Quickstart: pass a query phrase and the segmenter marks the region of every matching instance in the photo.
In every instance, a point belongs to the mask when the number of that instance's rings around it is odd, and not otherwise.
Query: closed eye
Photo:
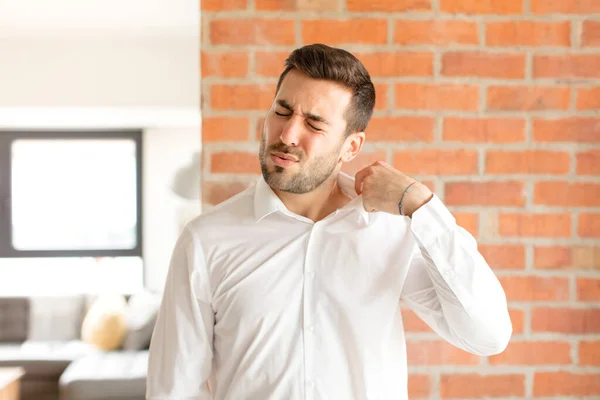
[[[321,131],[323,130],[315,127],[309,123],[307,123],[310,127],[316,131]]]
[[[278,116],[289,116],[292,114],[285,114],[275,111],[275,114]]]

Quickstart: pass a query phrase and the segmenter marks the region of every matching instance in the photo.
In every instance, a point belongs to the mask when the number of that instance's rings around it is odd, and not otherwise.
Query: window
[[[142,257],[142,183],[141,131],[43,132],[0,132],[0,258],[72,257]]]

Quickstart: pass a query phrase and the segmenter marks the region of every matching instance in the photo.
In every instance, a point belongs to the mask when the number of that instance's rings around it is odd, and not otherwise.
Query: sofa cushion
[[[95,354],[76,360],[66,369],[59,379],[60,400],[67,400],[134,399],[145,399],[145,394],[148,358],[148,351],[130,352],[122,351]]]
[[[29,299],[26,297],[0,297],[0,342],[24,342],[27,338],[29,325],[30,303]]]
[[[51,341],[57,341],[80,340],[81,326],[85,310],[85,297],[82,295],[73,295],[69,296],[36,296],[30,297],[29,329],[28,340]]]
[[[161,301],[161,295],[145,291],[132,295],[128,303],[127,310],[127,317],[128,327],[126,336],[122,346],[123,350],[139,350],[148,349],[156,320]]]
[[[0,344],[0,366],[22,366],[25,370],[25,375],[24,379],[41,378],[48,379],[57,379],[65,369],[72,361],[84,356],[98,352],[94,348],[80,341],[71,341],[67,342],[29,342],[10,344]]]

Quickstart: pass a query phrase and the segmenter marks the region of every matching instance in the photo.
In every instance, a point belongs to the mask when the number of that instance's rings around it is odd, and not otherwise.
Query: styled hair
[[[310,44],[294,50],[285,61],[285,68],[279,78],[276,91],[277,94],[284,79],[291,69],[296,69],[311,78],[335,82],[351,90],[352,94],[351,102],[344,114],[347,125],[345,134],[347,136],[355,132],[360,132],[365,130],[371,118],[375,104],[375,89],[368,72],[364,66],[356,57],[346,50],[335,48],[322,44]]]

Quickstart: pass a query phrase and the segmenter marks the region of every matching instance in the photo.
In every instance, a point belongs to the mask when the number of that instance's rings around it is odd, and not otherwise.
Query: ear
[[[343,162],[348,162],[352,160],[357,156],[360,151],[365,140],[365,132],[355,132],[347,137],[343,146],[341,155],[340,156],[340,160]]]

